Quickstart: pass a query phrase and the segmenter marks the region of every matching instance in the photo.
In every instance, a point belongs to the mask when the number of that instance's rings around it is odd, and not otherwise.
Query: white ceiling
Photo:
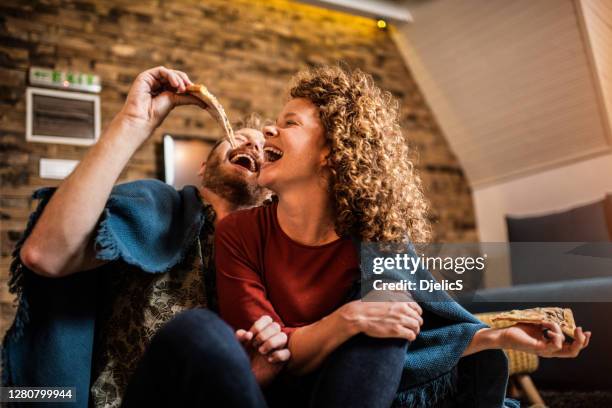
[[[612,150],[612,1],[592,0],[524,0],[502,1],[478,0],[302,0],[307,3],[373,18],[384,18],[395,23],[392,34],[451,146],[461,162],[473,187],[488,185],[608,153]]]
[[[421,0],[408,3],[413,22],[399,25],[395,39],[450,144],[462,163],[472,186],[480,186],[539,171],[611,151],[610,123],[612,119],[612,3],[595,0],[514,0],[509,2],[438,0]]]

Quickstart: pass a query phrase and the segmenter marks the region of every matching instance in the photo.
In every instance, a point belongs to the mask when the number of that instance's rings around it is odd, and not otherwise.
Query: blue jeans
[[[389,408],[395,398],[403,370],[408,342],[406,340],[374,338],[361,334],[351,338],[328,356],[322,366],[311,374],[299,377],[287,375],[279,377],[265,392],[270,407],[356,407]]]
[[[162,328],[154,337],[130,382],[123,399],[123,407],[157,406],[252,407],[390,407],[400,382],[407,345],[406,340],[373,338],[363,335],[354,336],[333,352],[319,369],[309,375],[295,376],[283,372],[265,391],[265,398],[250,368],[249,360],[244,350],[235,337],[233,330],[215,314],[205,309],[194,309],[179,314]]]

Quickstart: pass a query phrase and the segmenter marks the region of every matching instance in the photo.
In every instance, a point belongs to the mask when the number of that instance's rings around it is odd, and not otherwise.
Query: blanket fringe
[[[150,265],[145,265],[138,259],[131,255],[129,251],[124,251],[119,248],[117,244],[118,240],[114,233],[110,224],[111,214],[110,208],[118,205],[115,198],[111,196],[108,200],[97,227],[94,244],[97,259],[105,261],[114,261],[119,259],[144,271],[150,273],[165,273],[171,270],[174,266],[183,262],[187,255],[196,243],[200,229],[204,221],[204,215],[202,210],[198,212],[196,221],[190,225],[184,242],[180,247],[177,255],[171,260],[159,266],[154,267]],[[182,191],[184,192],[194,190],[193,194],[198,197],[198,202],[200,202],[198,190],[190,186],[186,186]]]
[[[456,394],[457,374],[457,370],[454,369],[424,384],[421,384],[407,390],[399,391],[397,394],[393,404],[393,408],[427,408],[435,406],[445,398]]]
[[[42,213],[49,199],[56,189],[53,186],[39,189],[33,193],[32,198],[40,200],[35,211],[30,215],[24,232],[16,244],[12,254],[12,259],[9,270],[9,279],[8,286],[9,292],[16,295],[16,302],[18,306],[13,323],[6,333],[2,342],[1,352],[2,366],[2,385],[8,385],[9,377],[8,357],[6,347],[7,341],[16,341],[23,333],[25,327],[29,321],[29,304],[25,290],[28,270],[23,264],[20,257],[20,251],[27,237],[31,232],[36,222]]]
[[[94,243],[96,252],[96,258],[100,260],[111,261],[116,260],[119,256],[119,251],[116,245],[116,241],[113,236],[109,226],[110,212],[107,207],[105,208],[102,215],[97,229],[96,238]],[[113,200],[112,199],[109,199],[109,203]]]

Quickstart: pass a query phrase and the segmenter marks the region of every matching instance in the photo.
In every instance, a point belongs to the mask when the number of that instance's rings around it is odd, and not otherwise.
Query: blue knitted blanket
[[[88,407],[96,313],[101,294],[98,290],[105,275],[105,268],[129,264],[149,273],[164,273],[181,261],[189,248],[194,244],[203,223],[202,204],[196,188],[189,186],[178,192],[164,183],[154,180],[143,180],[118,185],[113,189],[98,226],[95,239],[97,259],[112,261],[100,268],[59,279],[47,279],[34,274],[24,266],[19,257],[19,252],[55,189],[45,188],[36,191],[32,197],[40,200],[37,209],[32,213],[23,236],[15,247],[10,272],[9,290],[18,295],[18,308],[14,322],[3,339],[2,350],[2,386],[76,387],[77,407]],[[451,398],[456,406],[485,407],[519,407],[516,401],[504,399],[508,373],[506,356],[499,350],[491,350],[460,358],[476,331],[486,326],[449,297],[438,302],[422,301],[425,323],[417,339],[410,344],[406,356],[404,373],[394,406],[403,407],[436,407],[442,400]]]

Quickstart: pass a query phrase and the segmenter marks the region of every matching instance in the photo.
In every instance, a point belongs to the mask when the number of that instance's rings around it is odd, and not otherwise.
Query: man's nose
[[[260,141],[248,139],[244,144],[245,147],[250,148],[254,150],[259,153],[263,151],[263,141],[260,142]]]
[[[274,137],[278,135],[278,130],[276,126],[272,125],[266,125],[263,130],[264,136],[265,138],[269,138]]]

